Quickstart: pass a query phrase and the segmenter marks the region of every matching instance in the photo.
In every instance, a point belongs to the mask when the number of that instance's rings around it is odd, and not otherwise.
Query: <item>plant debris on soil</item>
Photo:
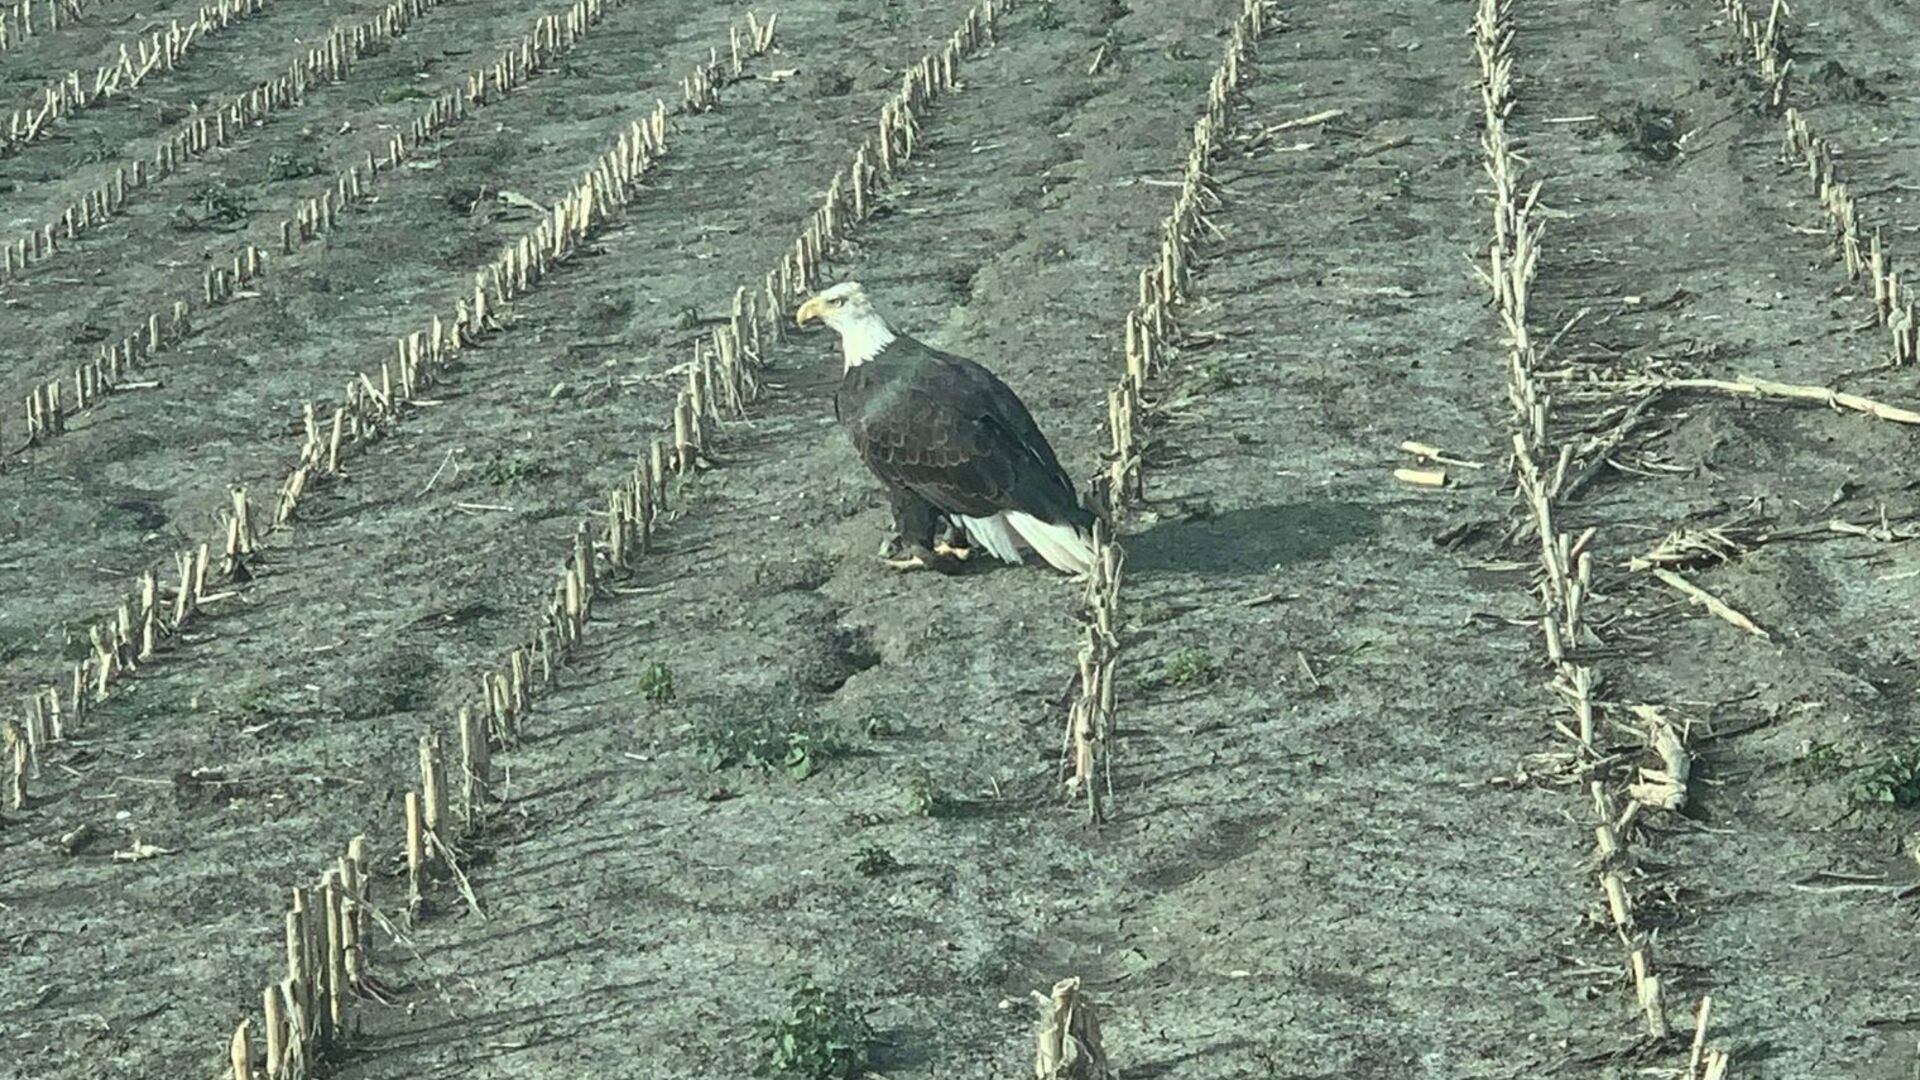
[[[1605,118],[1606,127],[1622,139],[1624,147],[1631,152],[1650,161],[1669,162],[1680,156],[1683,131],[1681,115],[1673,109],[1642,103],[1635,103],[1630,106],[1612,111]]]

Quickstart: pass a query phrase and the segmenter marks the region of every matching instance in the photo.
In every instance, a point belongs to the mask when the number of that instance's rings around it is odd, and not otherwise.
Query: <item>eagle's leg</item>
[[[890,486],[888,492],[891,516],[891,529],[882,555],[891,555],[901,548],[911,551],[927,551],[933,547],[936,528],[941,516],[933,505],[909,488]]]
[[[949,558],[963,561],[971,557],[974,551],[968,546],[968,538],[964,527],[950,518],[944,518],[944,527],[938,537],[934,539],[932,549],[936,554]]]
[[[936,569],[939,562],[965,560],[971,552],[954,544],[955,538],[964,542],[965,531],[929,502],[910,489],[889,487],[889,496],[892,518],[892,530],[881,546],[880,557],[888,566],[898,570]]]

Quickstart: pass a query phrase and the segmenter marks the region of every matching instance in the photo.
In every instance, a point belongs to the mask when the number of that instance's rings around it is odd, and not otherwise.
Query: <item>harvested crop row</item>
[[[0,9],[0,52],[26,48],[38,34],[57,32],[83,18],[89,8],[98,6],[99,0],[16,0]]]
[[[1194,259],[1194,246],[1204,228],[1203,205],[1213,197],[1208,169],[1225,136],[1229,108],[1250,52],[1265,33],[1272,17],[1267,0],[1246,0],[1227,30],[1222,59],[1209,79],[1205,106],[1197,118],[1174,205],[1161,225],[1159,251],[1151,264],[1139,272],[1139,298],[1123,319],[1124,371],[1117,385],[1108,392],[1107,428],[1111,445],[1108,468],[1095,490],[1110,520],[1120,520],[1130,501],[1143,496],[1142,465],[1144,434],[1150,415],[1146,395],[1148,382],[1173,349],[1176,308],[1186,300]],[[1098,561],[1087,588],[1086,637],[1077,656],[1077,695],[1070,708],[1065,740],[1069,795],[1086,797],[1090,817],[1097,822],[1105,816],[1103,789],[1111,785],[1102,770],[1107,740],[1114,721],[1120,640],[1116,632],[1123,552],[1097,530]]]
[[[1555,691],[1571,709],[1571,720],[1555,726],[1572,744],[1566,767],[1579,775],[1592,804],[1595,843],[1593,863],[1611,925],[1623,948],[1626,973],[1650,1038],[1664,1041],[1670,1032],[1663,986],[1652,956],[1653,930],[1638,919],[1628,876],[1639,865],[1628,846],[1643,808],[1672,808],[1686,801],[1690,762],[1679,730],[1654,707],[1638,709],[1642,738],[1654,763],[1640,768],[1641,781],[1624,790],[1597,742],[1604,721],[1626,734],[1634,732],[1595,697],[1602,678],[1587,657],[1601,639],[1586,614],[1593,587],[1593,528],[1574,538],[1558,530],[1554,522],[1574,452],[1571,443],[1554,443],[1550,423],[1551,398],[1538,379],[1541,349],[1533,339],[1530,300],[1543,238],[1536,215],[1543,182],[1531,179],[1508,139],[1507,123],[1515,105],[1512,0],[1480,0],[1472,28],[1482,95],[1482,146],[1492,191],[1493,233],[1483,274],[1506,335],[1509,400],[1513,408],[1512,459],[1517,492],[1529,515],[1528,529],[1539,544],[1539,593],[1546,609],[1540,624]],[[1690,1055],[1689,1076],[1724,1077],[1730,1061],[1724,1051],[1705,1047],[1711,998],[1701,999]]]
[[[605,493],[606,525],[582,520],[535,637],[481,677],[482,707],[460,717],[461,744],[469,750],[465,771],[487,784],[486,763],[471,756],[476,749],[483,754],[489,740],[475,737],[469,716],[482,714],[493,745],[510,746],[518,741],[534,671],[544,685],[559,662],[581,643],[600,581],[631,572],[635,560],[648,552],[653,532],[665,518],[670,473],[688,474],[708,463],[725,418],[743,416],[762,391],[759,370],[785,333],[786,308],[817,284],[821,261],[843,244],[849,230],[871,214],[874,202],[912,155],[920,122],[931,102],[957,89],[957,72],[964,59],[993,40],[995,26],[1010,5],[983,0],[950,36],[941,52],[929,53],[907,70],[901,89],[881,107],[876,135],[857,150],[848,167],[835,175],[823,205],[812,213],[795,241],[761,283],[760,296],[738,287],[729,320],[696,343],[685,386],[675,395],[671,443],[655,440],[647,457],[624,484]],[[602,550],[608,566],[597,565]]]
[[[1881,227],[1864,224],[1856,197],[1837,173],[1834,163],[1835,146],[1825,137],[1815,133],[1802,110],[1788,103],[1792,65],[1782,45],[1789,32],[1785,0],[1774,0],[1764,24],[1754,19],[1743,0],[1722,0],[1722,6],[1739,41],[1738,55],[1753,68],[1765,84],[1764,105],[1780,116],[1784,129],[1784,150],[1787,160],[1804,168],[1826,219],[1830,239],[1840,253],[1846,278],[1873,301],[1875,322],[1885,331],[1889,361],[1898,366],[1920,361],[1920,315],[1913,290],[1906,283],[1886,245]]]

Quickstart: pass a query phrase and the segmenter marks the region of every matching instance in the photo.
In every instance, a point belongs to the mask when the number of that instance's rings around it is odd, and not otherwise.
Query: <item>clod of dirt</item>
[[[390,651],[369,662],[364,662],[347,676],[344,688],[337,693],[333,702],[344,720],[355,721],[420,709],[431,703],[433,683],[440,671],[439,663],[424,650],[403,648]]]
[[[1651,161],[1666,162],[1676,159],[1680,154],[1680,139],[1683,132],[1681,115],[1675,109],[1635,102],[1631,107],[1605,114],[1603,120],[1609,130],[1621,137],[1625,149]]]
[[[803,688],[817,693],[830,694],[836,692],[855,674],[873,668],[881,661],[868,629],[843,625],[822,617],[803,617],[795,621],[795,648],[789,663],[793,681]]]
[[[484,598],[453,603],[414,619],[408,626],[413,629],[429,631],[461,627],[486,619],[497,617],[504,613],[500,607]]]
[[[974,283],[980,269],[979,265],[961,261],[947,268],[944,275],[954,295],[963,302],[971,299],[974,291]]]
[[[583,320],[583,324],[591,329],[596,336],[604,336],[621,332],[631,320],[634,313],[635,301],[631,293],[617,293],[596,297]]]
[[[1838,60],[1828,60],[1812,76],[1811,82],[1823,100],[1853,103],[1879,103],[1886,101],[1886,95],[1870,86],[1865,79],[1846,70]]]
[[[816,98],[830,98],[844,96],[854,89],[855,82],[852,76],[842,69],[834,66],[824,66],[816,70],[806,84],[808,92]]]

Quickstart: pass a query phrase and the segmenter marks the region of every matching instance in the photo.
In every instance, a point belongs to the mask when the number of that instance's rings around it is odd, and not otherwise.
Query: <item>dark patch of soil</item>
[[[1828,59],[1810,77],[1810,81],[1820,99],[1840,102],[1877,104],[1887,101],[1887,95],[1870,84],[1868,80],[1850,71],[1837,59]]]

